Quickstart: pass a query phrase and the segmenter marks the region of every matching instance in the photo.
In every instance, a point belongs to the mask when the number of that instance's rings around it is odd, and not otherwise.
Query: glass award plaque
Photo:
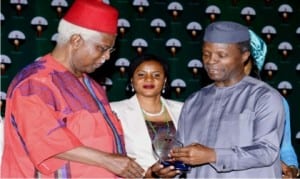
[[[183,144],[179,141],[173,136],[165,135],[157,135],[152,142],[152,145],[155,156],[159,159],[160,163],[161,163],[166,167],[173,165],[177,170],[181,170],[182,172],[186,172],[190,170],[190,166],[180,161],[171,161],[168,155],[171,149],[174,148],[183,147]]]

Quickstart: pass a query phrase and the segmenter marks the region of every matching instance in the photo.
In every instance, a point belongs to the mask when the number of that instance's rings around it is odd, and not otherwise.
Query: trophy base
[[[190,166],[186,164],[182,163],[184,162],[178,161],[173,161],[175,162],[171,161],[173,162],[167,161],[162,161],[161,163],[165,166],[163,167],[174,166],[176,170],[180,170],[181,171],[186,172],[190,170]]]

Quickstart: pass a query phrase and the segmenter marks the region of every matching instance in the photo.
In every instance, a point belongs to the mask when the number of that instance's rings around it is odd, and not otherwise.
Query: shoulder
[[[50,90],[52,82],[52,81],[50,76],[39,72],[37,68],[40,68],[38,67],[38,63],[34,63],[30,65],[21,70],[14,78],[10,84],[7,93],[8,96],[10,96],[17,90],[21,90],[23,95],[25,96],[36,92],[43,92],[43,94],[52,90]]]
[[[279,91],[267,83],[263,81],[256,79],[252,77],[248,77],[243,81],[246,84],[240,88],[241,91],[246,91],[247,98],[247,102],[254,104],[255,104],[257,110],[260,111],[266,111],[266,108],[270,108],[274,111],[282,112],[284,109],[284,102],[283,97],[279,92]]]
[[[36,78],[38,75],[38,70],[42,68],[42,62],[35,62],[31,64],[30,64],[24,68],[19,72],[17,74],[13,79],[11,84],[12,88],[14,88],[19,85],[23,83],[26,81]]]
[[[123,99],[125,100],[115,101],[110,102],[111,107],[118,107],[126,105],[129,101],[128,99]]]
[[[248,76],[247,76],[243,79],[243,83],[249,86],[253,86],[251,87],[259,89],[271,90],[271,91],[275,90],[274,88],[267,83],[261,80]]]
[[[176,106],[181,107],[183,104],[183,102],[174,100],[172,99],[164,99],[166,104],[169,106]]]
[[[278,100],[283,101],[282,99],[282,95],[273,87],[267,83],[261,80],[259,80],[255,78],[248,76],[246,76],[244,81],[246,84],[252,88],[253,92],[259,96],[256,97],[271,96],[278,98]]]
[[[134,96],[130,97],[132,98],[125,99],[118,101],[114,101],[110,102],[111,107],[116,110],[121,109],[122,109],[134,106],[138,104],[137,101],[136,97]]]

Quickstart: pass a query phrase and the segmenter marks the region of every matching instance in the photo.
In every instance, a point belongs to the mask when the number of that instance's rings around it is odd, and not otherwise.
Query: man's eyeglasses
[[[111,53],[115,51],[116,49],[112,47],[108,47],[97,43],[97,42],[92,39],[89,40],[92,40],[94,42],[96,46],[95,46],[97,50],[98,50],[102,53],[106,53],[107,52]],[[81,37],[79,38],[82,38],[80,34],[77,34]]]
[[[116,49],[112,47],[105,47],[101,45],[98,44],[97,46],[97,50],[98,48],[100,52],[101,50],[101,53],[106,53],[107,52],[111,53],[115,51]]]

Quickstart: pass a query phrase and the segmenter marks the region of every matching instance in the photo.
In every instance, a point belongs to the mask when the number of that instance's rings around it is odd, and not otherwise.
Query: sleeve
[[[38,92],[33,89],[29,90],[24,90],[24,88],[15,90],[12,100],[13,108],[11,119],[17,132],[24,149],[36,168],[45,174],[49,174],[61,167],[66,161],[52,157],[58,154],[67,151],[83,144],[67,129],[63,119],[58,119],[53,106],[49,105],[52,101],[51,96],[53,97],[53,93],[43,85],[42,89]],[[47,101],[44,100],[46,96]]]
[[[285,115],[285,123],[284,134],[283,139],[281,144],[280,153],[281,160],[286,164],[290,166],[291,165],[293,165],[298,167],[298,164],[297,157],[291,142],[291,136],[290,119],[290,115],[289,106],[286,100],[283,98],[284,103]]]
[[[252,141],[249,145],[243,146],[236,145],[231,148],[216,148],[215,150],[217,159],[215,163],[210,163],[217,171],[222,172],[237,170],[244,170],[252,168],[265,167],[271,166],[279,157],[279,152],[280,142],[282,138],[284,122],[284,108],[282,102],[281,96],[279,94],[272,92],[268,92],[258,98],[258,100],[254,100],[255,110],[255,115],[253,123],[253,134]]]

